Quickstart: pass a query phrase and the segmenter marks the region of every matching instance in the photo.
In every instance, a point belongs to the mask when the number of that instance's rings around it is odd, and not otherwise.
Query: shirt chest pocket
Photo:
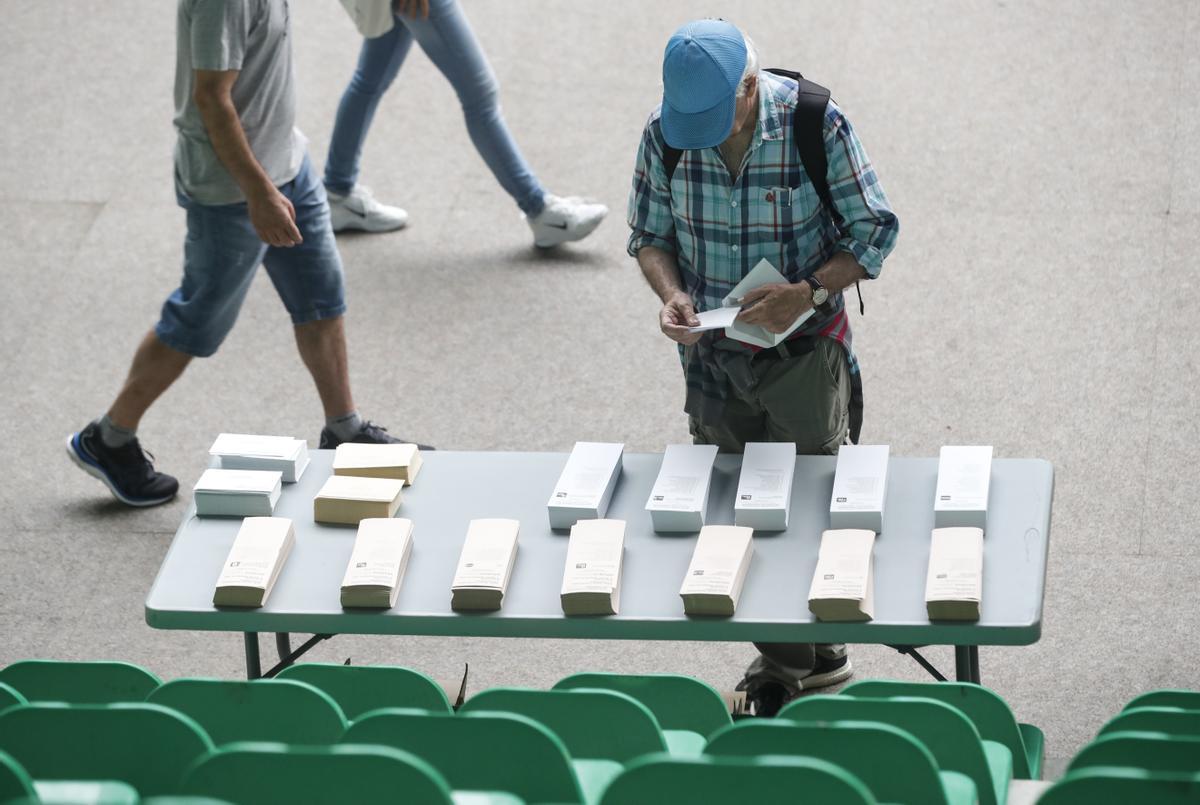
[[[761,235],[777,241],[789,241],[794,236],[796,227],[811,218],[817,208],[816,193],[808,182],[795,187],[783,186],[768,186],[751,188],[749,224]]]

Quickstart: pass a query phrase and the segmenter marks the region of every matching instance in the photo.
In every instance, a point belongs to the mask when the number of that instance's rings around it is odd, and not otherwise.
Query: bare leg
[[[350,389],[344,325],[344,317],[318,320],[299,325],[294,328],[298,350],[315,383],[327,418],[340,416],[353,411],[355,407]]]
[[[135,353],[128,375],[123,386],[107,413],[115,425],[131,430],[136,430],[143,415],[162,393],[177,380],[193,357],[167,346],[151,330],[143,339]]]

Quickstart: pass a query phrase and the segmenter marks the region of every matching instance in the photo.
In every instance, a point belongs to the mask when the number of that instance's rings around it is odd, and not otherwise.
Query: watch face
[[[824,305],[828,298],[828,290],[823,287],[814,289],[812,297],[814,306]]]

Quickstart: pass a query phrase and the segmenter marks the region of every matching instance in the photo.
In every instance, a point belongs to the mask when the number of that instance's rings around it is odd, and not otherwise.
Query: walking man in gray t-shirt
[[[159,322],[140,344],[124,384],[107,412],[68,439],[68,454],[85,471],[103,481],[120,501],[135,506],[152,506],[171,500],[179,486],[175,478],[156,471],[134,435],[147,408],[180,376],[192,358],[213,355],[233,325],[258,266],[263,265],[291,317],[298,349],[317,387],[326,418],[318,446],[329,449],[343,442],[394,442],[398,440],[359,416],[352,398],[348,374],[343,316],[345,307],[342,267],[332,232],[324,189],[309,164],[303,135],[294,127],[295,95],[288,0],[179,0],[177,28],[175,181],[178,203],[188,212],[182,283],[163,304]]]

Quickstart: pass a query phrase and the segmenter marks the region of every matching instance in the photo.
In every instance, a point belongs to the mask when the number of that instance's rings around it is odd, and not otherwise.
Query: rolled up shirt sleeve
[[[838,250],[850,253],[872,279],[880,274],[884,260],[895,245],[899,229],[898,218],[892,210],[868,156],[849,121],[835,104],[830,102],[826,115],[825,140],[828,163],[827,176],[832,202],[840,218],[839,223],[842,235],[836,246]]]
[[[661,137],[658,133],[657,112],[645,126],[636,159],[631,189],[628,202],[627,221],[631,231],[627,245],[628,254],[635,257],[640,249],[646,246],[653,246],[673,254],[677,251],[674,219],[672,214],[670,189],[664,166]]]

